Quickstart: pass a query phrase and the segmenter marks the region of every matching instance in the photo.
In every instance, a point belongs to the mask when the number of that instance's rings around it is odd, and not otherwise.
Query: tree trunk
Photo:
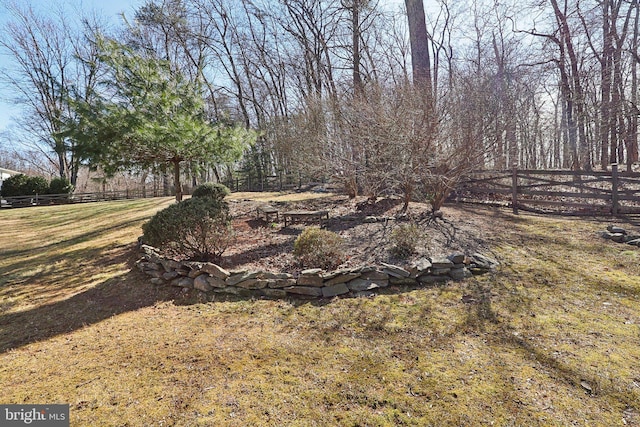
[[[356,96],[360,96],[364,90],[361,72],[360,69],[361,56],[360,45],[360,14],[361,0],[353,0],[351,13],[352,27],[353,63],[353,80],[354,92]]]
[[[172,161],[173,164],[174,180],[175,194],[175,198],[177,202],[182,201],[183,194],[183,190],[181,181],[180,166],[180,160],[176,159]]]
[[[427,105],[431,105],[433,101],[431,69],[429,43],[426,25],[423,0],[405,0],[408,20],[411,51],[413,78],[414,84],[419,90],[423,91]]]
[[[603,170],[606,170],[609,163],[609,134],[611,129],[610,122],[610,101],[611,95],[612,73],[611,65],[613,46],[611,32],[609,28],[610,23],[609,12],[609,0],[603,1],[603,49],[601,59],[601,80],[600,84],[601,88],[600,124],[601,160],[601,166]]]
[[[637,108],[638,102],[638,75],[637,71],[638,59],[638,45],[640,13],[640,6],[635,1],[635,8],[634,29],[632,43],[632,54],[635,58],[632,58],[631,85],[631,100],[632,110],[630,114],[628,138],[627,169],[630,173],[633,163],[638,162],[639,155],[638,150],[638,112]]]

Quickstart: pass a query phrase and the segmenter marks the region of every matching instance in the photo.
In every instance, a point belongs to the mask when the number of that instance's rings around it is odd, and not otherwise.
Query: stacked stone
[[[460,280],[476,274],[482,274],[494,269],[498,266],[497,262],[480,254],[467,255],[460,253],[453,254],[447,257],[422,258],[407,268],[385,263],[378,266],[368,266],[352,269],[344,269],[328,272],[318,269],[309,269],[302,271],[295,276],[289,273],[276,273],[261,271],[229,271],[213,263],[197,262],[179,262],[161,257],[155,248],[143,244],[141,248],[142,256],[137,263],[138,268],[151,278],[151,283],[158,285],[168,284],[173,286],[196,289],[207,294],[216,293],[225,293],[246,296],[266,296],[272,298],[283,298],[291,296],[326,298],[347,294],[356,295],[371,295],[377,290],[391,285],[418,286],[427,286],[454,280]]]
[[[601,235],[604,238],[619,243],[625,243],[629,245],[636,246],[640,247],[640,235],[636,234],[631,234],[624,228],[613,225],[607,226],[607,230],[602,232]]]

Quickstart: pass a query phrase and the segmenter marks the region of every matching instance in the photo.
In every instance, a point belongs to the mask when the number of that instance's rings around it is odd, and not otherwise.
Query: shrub
[[[222,200],[231,193],[229,188],[222,184],[218,183],[207,183],[200,185],[193,191],[192,196],[194,198],[212,198],[216,200]]]
[[[25,195],[47,194],[49,189],[49,185],[48,181],[44,178],[39,176],[33,176],[28,178],[25,189]]]
[[[342,238],[337,234],[327,230],[323,230],[317,227],[309,227],[304,230],[294,243],[294,254],[299,260],[304,267],[309,267],[329,269],[333,269],[344,262],[346,258],[344,251],[344,243]]]
[[[214,261],[220,258],[231,242],[233,237],[230,215],[228,205],[223,201],[210,198],[191,198],[172,205],[159,212],[147,223],[143,227],[143,241],[157,248],[165,255],[180,259],[187,259],[199,261]]]
[[[48,192],[49,184],[45,178],[37,176],[28,176],[23,174],[19,174],[10,177],[3,182],[1,191],[3,197],[22,196],[26,196],[38,194],[45,194]]]
[[[4,181],[0,190],[2,196],[5,197],[20,196],[25,194],[23,192],[25,188],[28,178],[25,174],[18,174],[8,178]]]
[[[58,177],[51,180],[49,187],[49,194],[69,194],[73,192],[73,187],[67,179]]]
[[[393,255],[399,258],[406,258],[415,252],[417,246],[420,240],[420,232],[418,228],[415,224],[402,224],[391,232],[390,240],[392,245],[391,252]]]

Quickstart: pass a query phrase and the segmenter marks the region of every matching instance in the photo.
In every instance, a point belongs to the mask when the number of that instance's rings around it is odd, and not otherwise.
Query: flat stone
[[[142,270],[158,270],[162,269],[162,265],[154,262],[142,261],[141,261],[137,263],[138,267]]]
[[[269,280],[277,280],[293,278],[293,275],[288,273],[278,273],[268,272],[264,272],[258,276],[260,277],[258,278]]]
[[[378,218],[374,216],[367,216],[363,219],[363,223],[376,223],[378,220]]]
[[[327,281],[332,279],[338,276],[347,274],[353,272],[349,269],[338,269],[340,270],[336,270],[329,272],[324,272],[320,274],[324,281]]]
[[[490,269],[492,269],[498,266],[500,264],[495,260],[490,258],[483,255],[479,253],[475,253],[471,255],[471,262],[475,264],[476,266],[480,267],[484,267]]]
[[[392,276],[398,278],[406,278],[410,276],[410,272],[403,268],[395,265],[384,263],[382,263],[383,268],[383,272],[387,274],[388,276]]]
[[[252,278],[245,280],[238,283],[235,286],[240,288],[256,290],[257,289],[261,289],[266,288],[268,284],[267,280],[264,280],[256,278]]]
[[[301,274],[297,280],[297,284],[301,286],[312,286],[319,287],[323,286],[323,280],[321,276],[317,274]]]
[[[282,289],[277,289],[265,288],[260,291],[266,296],[272,298],[284,298],[288,295],[286,291]]]
[[[296,284],[296,280],[292,278],[288,279],[277,279],[272,282],[270,280],[268,283],[268,287],[271,288],[277,289],[278,288],[284,288],[297,285]]]
[[[208,283],[207,278],[208,276],[205,274],[201,274],[194,279],[194,288],[204,292],[208,292],[208,291],[212,290],[212,286]]]
[[[449,275],[449,274],[452,269],[450,268],[445,268],[435,267],[431,269],[431,274],[435,276]]]
[[[612,233],[617,234],[627,234],[627,232],[624,228],[617,226],[613,225],[609,225],[608,227],[607,225],[607,230]]]
[[[194,286],[194,279],[187,277],[179,277],[181,278],[177,278],[172,281],[171,280],[171,285],[174,286],[186,288],[193,288]]]
[[[171,271],[175,271],[184,267],[182,265],[180,262],[174,260],[168,259],[164,259],[161,261],[163,268],[164,266],[165,271],[169,272]]]
[[[640,236],[636,235],[625,235],[624,243],[630,243],[628,242],[636,240],[640,239]]]
[[[202,271],[212,276],[220,279],[225,280],[231,275],[229,271],[215,264],[211,263],[203,263],[201,270]]]
[[[412,263],[410,270],[410,276],[412,277],[416,277],[421,275],[429,270],[432,266],[432,264],[430,260],[424,258]]]
[[[640,239],[636,239],[632,240],[625,242],[629,245],[635,246],[639,246],[640,248]]]
[[[175,271],[168,271],[170,272],[166,272],[162,275],[163,279],[167,280],[168,281],[172,280],[179,276],[179,274]]]
[[[319,268],[314,268],[312,269],[308,269],[301,271],[301,275],[317,275],[321,273],[322,273],[323,270]]]
[[[200,270],[195,269],[191,269],[187,275],[189,277],[194,279],[201,275],[206,274]]]
[[[154,247],[147,245],[144,244],[140,246],[140,251],[146,255],[155,256],[159,256],[159,255],[158,251]]]
[[[240,288],[232,287],[225,287],[223,288],[215,288],[214,287],[213,292],[217,293],[230,294],[235,295],[239,295],[241,290]]]
[[[206,275],[202,275],[207,278],[206,279],[208,284],[214,288],[223,288],[227,286],[226,282],[222,279],[217,277]]]
[[[363,278],[358,278],[347,283],[346,285],[350,291],[358,292],[370,290],[379,288],[378,284],[373,283],[369,280],[361,279]]]
[[[455,264],[464,264],[465,260],[466,257],[464,253],[456,252],[458,253],[451,254],[447,257],[449,260]]]
[[[441,257],[435,257],[430,259],[433,268],[452,268],[454,264],[452,261],[447,258]]]
[[[345,283],[340,283],[335,285],[321,288],[323,297],[332,297],[348,293],[349,289]]]
[[[621,233],[615,233],[611,234],[611,240],[617,243],[624,243],[625,239],[625,235]]]
[[[154,285],[164,285],[165,283],[165,282],[162,278],[158,278],[154,277],[155,278],[151,278],[150,283]]]
[[[226,286],[235,286],[239,283],[250,279],[257,278],[261,272],[257,271],[245,271],[239,274],[233,274],[229,276],[226,280]]]
[[[310,296],[318,297],[322,296],[322,289],[318,287],[295,286],[291,286],[283,289],[289,294],[303,295]]]
[[[449,274],[450,277],[455,280],[462,280],[464,279],[472,276],[471,272],[469,271],[465,268],[455,268],[450,271]]]
[[[361,278],[366,280],[377,281],[384,281],[389,279],[389,275],[385,272],[379,271],[375,270],[377,271],[366,272],[361,274]]]
[[[324,286],[331,286],[336,285],[340,283],[345,283],[360,277],[360,273],[343,273],[345,274],[338,275],[324,282]]]

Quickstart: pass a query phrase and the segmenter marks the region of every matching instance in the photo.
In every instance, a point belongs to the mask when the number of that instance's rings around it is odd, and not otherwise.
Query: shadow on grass
[[[180,299],[182,291],[178,288],[162,287],[156,287],[148,283],[148,278],[143,274],[135,270],[130,270],[127,274],[109,279],[85,291],[64,300],[36,307],[28,310],[5,314],[0,316],[0,353],[62,334],[68,333],[116,315],[153,305],[159,302]]]
[[[26,263],[33,265],[39,263],[38,258],[44,258],[39,261],[51,262],[50,256],[47,253],[48,250],[53,249],[58,252],[63,251],[75,245],[94,240],[114,231],[124,230],[142,221],[138,219],[134,219],[128,221],[119,223],[116,225],[110,225],[67,239],[50,243],[39,247],[36,249],[25,249],[9,250],[0,252],[0,256],[4,258],[20,258],[37,253],[37,258],[31,257],[25,261],[19,261],[13,264],[9,264],[4,268],[9,271],[21,268]],[[60,256],[67,256],[61,252]]]

